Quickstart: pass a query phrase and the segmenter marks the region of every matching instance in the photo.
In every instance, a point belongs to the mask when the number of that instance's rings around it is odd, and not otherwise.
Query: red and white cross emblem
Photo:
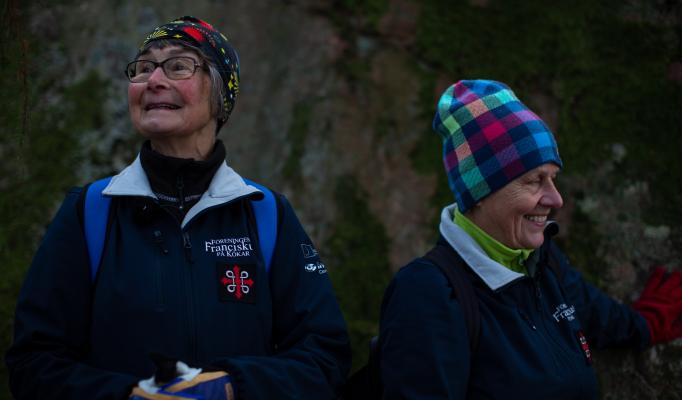
[[[240,269],[239,265],[234,265],[232,269],[228,269],[225,273],[225,275],[220,282],[226,287],[227,291],[234,294],[237,299],[241,299],[243,296],[248,294],[254,282],[249,276],[248,271]]]

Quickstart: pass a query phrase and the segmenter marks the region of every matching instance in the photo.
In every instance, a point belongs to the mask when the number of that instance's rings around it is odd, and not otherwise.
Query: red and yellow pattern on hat
[[[223,81],[225,92],[223,99],[223,107],[228,116],[233,110],[239,90],[239,59],[236,51],[230,43],[228,38],[207,22],[192,16],[184,16],[156,28],[145,38],[140,47],[140,51],[151,42],[157,40],[177,40],[186,42],[191,45],[199,48],[206,54],[217,67]]]

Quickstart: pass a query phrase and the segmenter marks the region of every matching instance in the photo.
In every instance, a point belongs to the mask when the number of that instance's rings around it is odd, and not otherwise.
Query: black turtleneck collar
[[[152,191],[156,194],[162,207],[166,208],[182,220],[187,211],[195,204],[207,189],[215,173],[225,160],[226,151],[222,141],[217,140],[212,151],[206,160],[202,161],[172,157],[164,155],[153,150],[149,141],[143,143],[140,155],[140,161],[150,183]]]

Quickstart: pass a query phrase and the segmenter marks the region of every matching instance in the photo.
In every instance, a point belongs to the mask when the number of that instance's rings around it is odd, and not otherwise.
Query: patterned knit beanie
[[[460,212],[464,213],[481,200],[523,174],[545,163],[552,162],[561,168],[562,164],[554,137],[544,122],[523,104],[505,84],[489,80],[462,80],[451,86],[441,95],[433,122],[433,129],[443,137],[443,159],[450,187],[453,192]]]
[[[222,100],[225,119],[219,118],[218,123],[218,130],[226,121],[234,107],[239,88],[239,59],[235,49],[230,44],[227,38],[207,22],[191,16],[184,16],[156,28],[146,38],[140,46],[140,51],[149,43],[156,40],[179,40],[187,43],[202,50],[211,60],[217,68],[223,81],[225,95]]]

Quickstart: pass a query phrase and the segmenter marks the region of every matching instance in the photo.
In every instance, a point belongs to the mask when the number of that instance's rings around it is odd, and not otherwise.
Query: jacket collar
[[[253,195],[259,197],[263,196],[262,192],[254,186],[246,184],[243,178],[224,162],[216,172],[208,188],[197,203],[186,214],[181,225],[183,229],[189,221],[205,209],[229,202],[238,198]],[[147,197],[159,200],[152,191],[147,177],[142,166],[138,155],[135,161],[118,174],[112,177],[111,181],[103,191],[103,195],[114,197],[119,196],[132,196]]]
[[[442,236],[453,248],[491,290],[497,290],[518,279],[525,277],[526,275],[515,272],[500,264],[491,259],[477,243],[462,229],[453,222],[453,215],[456,205],[455,203],[444,208],[441,214],[441,220],[439,229]]]

